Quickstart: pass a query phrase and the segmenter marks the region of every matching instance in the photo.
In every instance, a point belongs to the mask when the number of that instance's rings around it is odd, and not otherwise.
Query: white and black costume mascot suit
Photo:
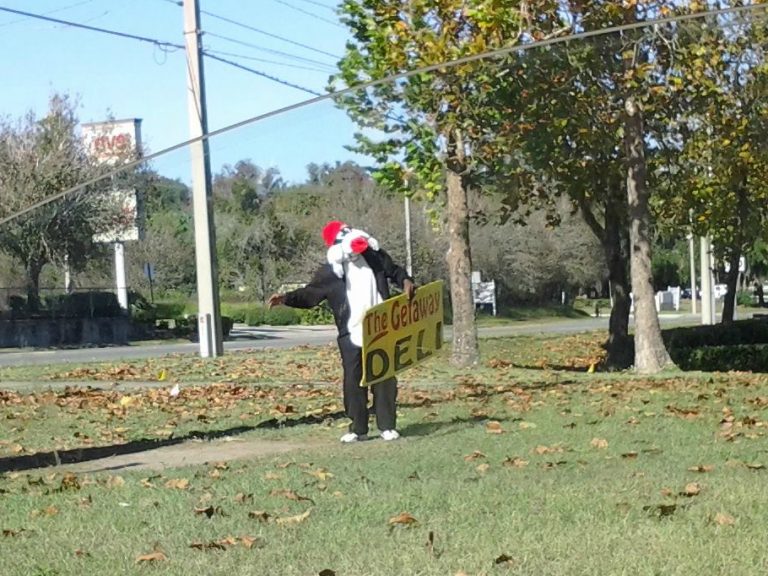
[[[368,388],[360,385],[363,375],[362,352],[362,326],[367,310],[390,297],[389,281],[403,290],[408,283],[413,291],[413,281],[405,269],[395,264],[390,256],[380,248],[376,239],[361,230],[354,229],[339,221],[331,221],[324,227],[322,235],[328,248],[327,262],[318,269],[309,283],[304,287],[270,299],[271,306],[278,303],[297,308],[311,308],[326,300],[332,311],[338,331],[338,341],[343,367],[343,394],[346,415],[352,420],[348,433],[341,438],[342,443],[365,439],[368,432]],[[372,385],[377,426],[384,440],[393,440],[399,437],[396,428],[397,379],[392,379]]]

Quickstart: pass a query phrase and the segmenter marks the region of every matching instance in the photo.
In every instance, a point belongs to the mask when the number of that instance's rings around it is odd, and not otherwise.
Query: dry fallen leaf
[[[506,554],[502,554],[494,560],[494,564],[498,565],[503,564],[512,564],[515,560],[510,556]]]
[[[173,489],[186,490],[189,486],[189,480],[182,478],[173,478],[175,479],[170,479],[165,483],[165,487]]]
[[[412,525],[418,522],[415,517],[405,511],[400,514],[389,519],[388,524],[393,525]]]
[[[252,502],[253,500],[253,494],[237,493],[234,499],[238,503],[243,503]]]
[[[124,478],[118,475],[113,476],[109,476],[106,481],[105,485],[110,488],[116,488],[124,486],[125,482]]]
[[[248,515],[249,518],[256,519],[262,522],[268,522],[271,517],[271,515],[265,511],[251,511]]]
[[[61,483],[60,490],[79,490],[81,487],[80,481],[76,475],[72,473],[68,473],[63,476]]]
[[[700,494],[701,490],[701,484],[694,482],[686,484],[683,490],[680,494],[684,496],[691,497]]]
[[[302,496],[298,494],[292,490],[288,489],[275,489],[270,492],[270,496],[282,496],[288,499],[296,501],[307,501],[314,504],[314,501],[308,497]]]
[[[334,475],[330,472],[322,468],[316,469],[306,473],[317,478],[322,481],[326,481],[328,479],[333,477]]]
[[[151,553],[138,556],[136,559],[136,563],[147,563],[167,560],[166,555],[160,551],[156,551]]]
[[[486,432],[492,434],[502,434],[504,431],[499,421],[489,421],[486,425]]]
[[[304,513],[294,516],[278,518],[275,519],[275,522],[282,525],[297,524],[302,522],[308,518],[312,509],[307,509]]]
[[[633,459],[637,458],[638,454],[638,453],[634,451],[632,451],[625,453],[621,454],[621,457],[627,459]]]
[[[717,524],[723,526],[727,526],[735,524],[735,518],[727,513],[717,513],[714,517],[713,521]]]
[[[508,457],[501,463],[505,466],[510,467],[520,468],[524,467],[528,465],[528,461],[522,459],[518,457],[512,458]]]
[[[591,446],[600,449],[606,449],[608,446],[608,442],[606,439],[600,438],[594,437],[596,438],[593,438],[591,442],[590,441]]]
[[[482,463],[476,467],[476,471],[481,474],[483,474],[489,470],[490,466],[490,464],[486,463]]]
[[[689,467],[688,469],[689,471],[703,473],[710,472],[715,469],[713,465],[696,465],[698,466]]]
[[[221,516],[225,516],[225,515],[220,507],[209,506],[207,507],[195,508],[194,511],[195,515],[204,515],[208,518],[211,518],[215,513]]]
[[[467,461],[471,461],[483,458],[487,458],[485,454],[477,450],[476,450],[471,454],[464,456],[464,460]]]

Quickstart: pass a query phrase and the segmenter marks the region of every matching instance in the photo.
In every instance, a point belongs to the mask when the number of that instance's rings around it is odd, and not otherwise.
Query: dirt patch
[[[128,454],[117,455],[58,467],[54,469],[82,473],[92,473],[108,471],[149,470],[161,471],[165,469],[204,464],[214,462],[265,457],[317,446],[319,442],[300,443],[289,441],[272,441],[260,439],[240,439],[226,438],[219,440],[210,441],[202,440],[189,440],[179,444]]]

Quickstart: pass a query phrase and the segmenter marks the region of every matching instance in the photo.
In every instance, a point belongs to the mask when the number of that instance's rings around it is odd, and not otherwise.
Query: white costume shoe
[[[390,441],[399,439],[400,438],[400,434],[395,430],[386,430],[381,432],[381,438],[386,441]]]
[[[343,435],[340,439],[341,443],[350,443],[367,440],[367,435],[358,435],[352,432],[350,432]]]

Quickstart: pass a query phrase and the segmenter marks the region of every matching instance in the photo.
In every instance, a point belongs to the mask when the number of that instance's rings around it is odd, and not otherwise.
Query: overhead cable
[[[717,9],[689,14],[671,16],[650,20],[640,21],[560,36],[551,37],[526,44],[509,46],[463,57],[454,60],[432,64],[403,72],[395,73],[384,78],[368,81],[269,111],[212,131],[200,136],[183,141],[114,169],[103,175],[93,178],[43,199],[0,220],[1,226],[36,209],[86,188],[103,179],[112,177],[169,153],[186,147],[193,143],[214,138],[220,135],[260,121],[352,93],[435,71],[447,69],[485,59],[492,59],[508,55],[513,52],[522,52],[538,48],[628,31],[654,27],[675,22],[691,21],[716,16],[731,14],[748,13],[766,8],[768,4],[759,3],[734,7]]]

